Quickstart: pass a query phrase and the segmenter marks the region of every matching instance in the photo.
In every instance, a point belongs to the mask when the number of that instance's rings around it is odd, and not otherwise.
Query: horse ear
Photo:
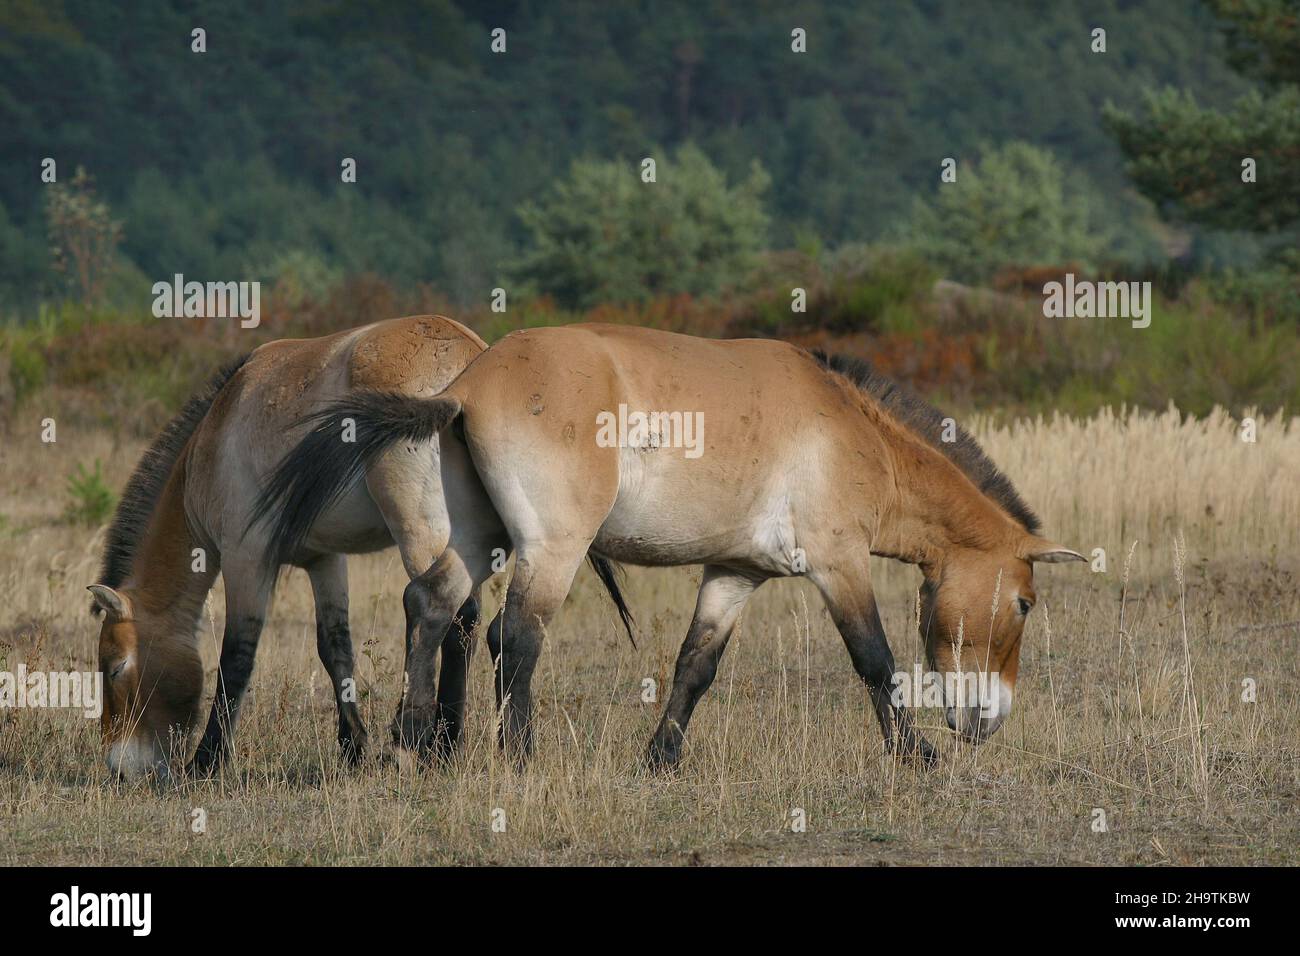
[[[1073,561],[1087,561],[1085,557],[1077,552],[1045,539],[1030,534],[1024,539],[1019,550],[1019,556],[1028,562],[1057,563]]]
[[[110,587],[103,585],[96,584],[87,587],[92,594],[96,608],[105,612],[110,623],[125,621],[131,619],[131,606],[129,601],[124,595]]]

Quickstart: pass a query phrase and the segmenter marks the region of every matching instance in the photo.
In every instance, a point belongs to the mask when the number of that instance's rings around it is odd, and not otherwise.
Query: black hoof
[[[356,767],[361,763],[368,748],[368,735],[363,731],[359,734],[350,730],[346,732],[340,732],[338,740],[341,756],[345,764],[350,767]]]
[[[917,764],[927,770],[935,769],[939,763],[939,752],[924,737],[917,737],[896,748],[895,754],[908,762]]]
[[[445,736],[445,731],[440,731],[440,723],[435,711],[409,711],[404,713],[395,721],[392,730],[394,747],[413,753],[424,766],[441,762],[439,736]]]
[[[679,748],[652,742],[647,749],[643,759],[643,764],[646,770],[657,775],[667,776],[676,775],[680,762],[680,752]]]

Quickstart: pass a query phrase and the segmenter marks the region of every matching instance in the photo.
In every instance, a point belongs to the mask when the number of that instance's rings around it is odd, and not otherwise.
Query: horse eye
[[[108,675],[110,680],[115,679],[123,670],[127,662],[127,658],[124,658],[116,664]]]
[[[1017,600],[1019,611],[1022,616],[1027,615],[1032,607],[1032,603],[1028,600],[1024,598],[1018,598]]]

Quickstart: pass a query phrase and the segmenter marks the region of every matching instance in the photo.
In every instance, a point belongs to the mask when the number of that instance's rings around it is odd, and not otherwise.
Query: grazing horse
[[[436,435],[373,455],[363,481],[315,509],[316,519],[292,551],[274,550],[252,511],[260,490],[297,436],[295,422],[355,389],[393,391],[413,398],[438,393],[487,347],[477,334],[441,315],[389,320],[319,338],[269,342],[223,370],[168,425],[140,460],[110,526],[100,581],[89,588],[104,615],[98,651],[107,689],[102,725],[110,770],[127,777],[154,771],[167,776],[170,753],[186,745],[197,718],[203,682],[196,630],[205,600],[219,571],[225,579],[226,620],[215,699],[190,771],[210,773],[226,755],[279,569],[283,564],[305,567],[314,593],[317,649],[332,683],[338,710],[338,740],[345,758],[354,763],[362,754],[368,737],[356,704],[345,554],[376,551],[396,543],[407,574],[414,579],[429,569],[448,541],[449,511],[468,506],[460,481],[444,499]],[[470,640],[479,613],[476,590],[459,601],[440,637],[441,671],[436,700],[436,743],[449,752],[460,735]],[[408,671],[411,682],[434,686],[432,672]],[[610,566],[597,563],[597,572],[614,589]]]
[[[1010,710],[1025,619],[1035,600],[1032,563],[1079,560],[1082,556],[1038,536],[1038,520],[970,436],[863,363],[813,353],[770,339],[717,341],[630,326],[577,325],[513,332],[487,351],[438,397],[358,392],[318,413],[310,472],[291,457],[277,477],[276,492],[327,502],[395,444],[440,434],[444,488],[491,505],[453,512],[448,547],[407,589],[420,618],[411,653],[430,656],[463,602],[491,572],[493,549],[513,548],[517,561],[503,608],[489,628],[503,748],[521,761],[531,749],[530,686],[545,631],[588,550],[617,561],[654,566],[700,564],[705,567],[694,615],[677,661],[670,699],[648,749],[648,763],[664,769],[678,763],[690,714],[711,682],[741,610],[755,589],[768,578],[806,574],[819,589],[869,694],[887,746],[933,763],[936,751],[913,728],[907,708],[894,692],[895,667],[873,596],[868,556],[883,555],[919,566],[924,576],[921,629],[932,670],[967,678],[998,676],[994,699],[944,699],[950,728],[975,740],[992,733]],[[289,509],[271,537],[291,548],[314,519]],[[340,418],[355,422],[359,438],[351,446],[338,440]]]

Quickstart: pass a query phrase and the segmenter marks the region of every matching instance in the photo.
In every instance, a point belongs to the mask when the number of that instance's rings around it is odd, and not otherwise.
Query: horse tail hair
[[[622,594],[619,579],[620,567],[607,559],[589,551],[588,559],[594,571],[607,591],[616,608],[633,648],[637,648],[633,632],[634,620]]]
[[[267,560],[274,568],[289,562],[301,547],[318,519],[365,475],[378,457],[398,442],[428,443],[462,413],[459,399],[449,396],[419,398],[396,393],[360,391],[329,404],[298,422],[312,426],[304,438],[284,457],[255,501],[245,534],[258,522],[270,519]]]

